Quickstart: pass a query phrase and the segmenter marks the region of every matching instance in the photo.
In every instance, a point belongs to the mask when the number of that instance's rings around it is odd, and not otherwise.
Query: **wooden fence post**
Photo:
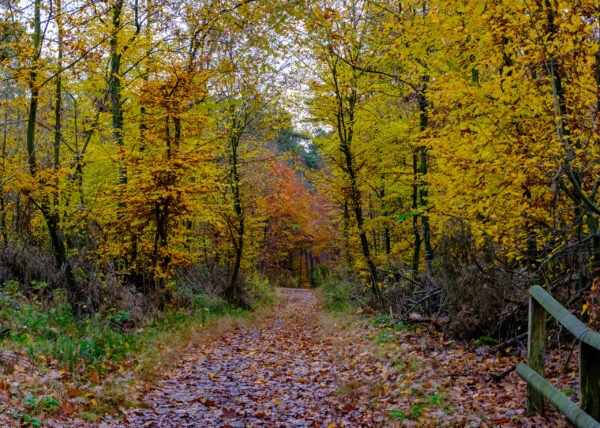
[[[585,343],[580,342],[580,380],[581,402],[581,408],[596,420],[600,422],[600,351]]]
[[[528,365],[541,376],[544,377],[544,370],[546,338],[546,310],[530,295],[529,302],[528,335]],[[544,414],[544,396],[534,388],[528,384],[528,392],[527,411],[529,415],[537,412]]]

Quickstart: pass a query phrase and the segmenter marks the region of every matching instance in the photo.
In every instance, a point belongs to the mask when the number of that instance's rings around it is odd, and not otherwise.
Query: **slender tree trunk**
[[[238,151],[241,135],[236,134],[230,138],[231,160],[231,169],[230,174],[231,186],[233,197],[233,207],[237,223],[236,228],[237,236],[234,237],[234,245],[235,249],[234,260],[234,264],[228,289],[225,296],[232,302],[241,303],[239,294],[238,279],[243,256],[245,227],[245,222],[241,197]]]
[[[60,153],[62,133],[62,73],[63,51],[63,42],[62,7],[62,0],[56,0],[56,21],[58,30],[57,39],[58,48],[57,67],[57,72],[55,84],[55,118],[54,141],[53,151],[54,169],[58,172],[61,162],[60,157]],[[58,210],[59,199],[58,184],[58,173],[57,173],[54,191],[52,201],[54,211]]]
[[[35,176],[37,172],[37,164],[35,142],[36,125],[38,105],[39,91],[37,77],[40,57],[41,45],[41,0],[35,0],[34,7],[34,23],[33,46],[34,53],[31,66],[29,87],[31,94],[28,117],[28,124],[26,138],[26,145],[28,157],[28,163],[31,175]]]
[[[419,146],[419,153],[420,157],[419,164],[419,205],[422,210],[427,210],[427,205],[428,189],[425,181],[425,177],[428,171],[428,155],[426,146]],[[424,211],[421,215],[422,234],[425,251],[425,264],[427,275],[433,275],[433,250],[431,244],[429,216]],[[419,94],[420,126],[420,131],[425,132],[428,126],[428,101],[425,94],[427,87],[426,82],[430,81],[428,76],[423,76],[424,85]]]
[[[382,215],[386,218],[385,226],[384,227],[383,236],[385,255],[389,258],[391,251],[391,243],[390,230],[387,224],[387,218],[390,214],[389,209],[386,208],[385,199],[386,191],[385,186],[385,182],[383,182],[383,176],[382,178],[382,182],[380,194],[381,205],[380,207]]]
[[[302,288],[303,268],[303,249],[299,249],[298,254],[298,267],[299,265],[298,274],[297,288]]]
[[[0,226],[4,244],[8,243],[8,234],[6,216],[6,197],[3,184],[0,188]],[[9,111],[5,110],[4,119],[3,133],[2,146],[2,179],[4,179],[6,164],[6,155],[8,132],[8,112]]]
[[[352,145],[354,134],[354,116],[357,98],[357,94],[355,90],[351,91],[348,97],[344,97],[340,92],[336,81],[336,93],[338,106],[337,121],[337,129],[340,142],[340,150],[344,158],[345,171],[349,181],[349,199],[357,224],[362,253],[367,265],[369,273],[371,285],[371,290],[378,303],[381,303],[382,297],[378,279],[377,269],[372,257],[369,242],[365,228],[361,193],[358,185],[352,150]],[[337,71],[333,70],[335,79]],[[349,104],[345,108],[345,103]]]
[[[593,236],[592,241],[592,249],[593,253],[592,264],[592,274],[597,276],[600,275],[600,237],[598,234],[600,234],[598,216],[588,214],[588,223],[590,232]],[[600,46],[595,56],[595,76],[597,87],[600,88]],[[596,115],[600,115],[600,94],[597,98]],[[600,137],[596,135],[596,144],[600,144]]]
[[[64,33],[62,15],[62,0],[56,0],[56,22],[58,31],[57,36],[58,49],[57,68],[58,68],[55,85],[55,120],[53,154],[54,168],[57,175],[50,208],[47,207],[45,202],[42,203],[42,210],[48,226],[57,265],[64,270],[65,280],[70,291],[71,297],[77,304],[81,303],[82,297],[71,267],[67,258],[67,251],[63,234],[60,225],[59,191],[58,172],[61,166],[61,160],[60,155],[61,151],[62,129],[62,99],[63,95],[62,84],[63,47]]]
[[[373,248],[373,252],[377,255],[379,251],[379,247],[377,231],[373,228],[371,230],[371,240]],[[372,198],[370,197],[369,196],[368,211],[368,215],[371,222],[372,224],[375,217],[375,216]]]
[[[41,0],[36,0],[34,4],[34,30],[33,39],[34,55],[32,67],[30,74],[30,85],[31,97],[29,109],[26,142],[29,169],[31,176],[36,178],[38,170],[35,142],[39,90],[37,78],[41,48]],[[79,302],[81,297],[70,265],[68,261],[64,238],[60,229],[60,219],[57,206],[53,206],[54,201],[59,202],[55,193],[52,198],[44,196],[38,205],[48,228],[53,253],[57,269],[64,269],[64,277],[71,300]],[[60,146],[60,129],[61,113],[56,112],[54,159],[55,163],[59,160]],[[62,26],[59,20],[59,67],[62,56]],[[62,95],[60,77],[56,77],[60,80],[56,86],[56,95],[59,99]],[[57,99],[56,106],[61,108],[61,101]],[[58,5],[60,16],[60,1]],[[55,165],[56,169],[60,166]]]
[[[600,275],[598,271],[600,268],[600,231],[599,224],[597,216],[587,215],[587,221],[590,233],[592,236],[592,265],[591,267],[592,275],[596,276]]]
[[[557,136],[564,148],[565,154],[561,169],[567,181],[559,180],[559,184],[569,198],[574,202],[575,208],[574,212],[575,226],[578,230],[578,234],[581,234],[584,214],[586,216],[590,234],[597,235],[592,231],[595,225],[597,231],[598,217],[600,213],[600,208],[595,202],[592,195],[591,199],[582,188],[582,172],[578,167],[574,167],[571,163],[576,157],[576,149],[580,147],[578,140],[572,140],[567,120],[569,113],[563,79],[562,69],[558,55],[554,52],[545,64],[551,80]],[[547,40],[550,44],[555,38],[558,32],[556,21],[556,12],[550,0],[544,0],[547,23]],[[592,236],[592,249],[591,260],[593,265],[597,264],[598,247],[600,243],[597,236]],[[600,50],[596,55],[596,81],[600,85]],[[591,276],[597,276],[598,272],[592,269]],[[584,281],[584,275],[580,275],[581,281]],[[596,107],[600,109],[600,100]],[[584,246],[579,246],[580,252]],[[541,0],[538,6],[542,7]],[[581,287],[586,286],[582,282]]]
[[[419,270],[420,255],[421,249],[421,232],[419,226],[419,219],[417,215],[412,215],[413,226],[413,233],[414,237],[413,254],[412,269],[413,275],[417,275]],[[416,212],[419,206],[419,202],[418,198],[419,192],[419,180],[418,175],[419,171],[418,166],[418,155],[416,151],[412,153],[413,165],[413,177],[412,200],[412,206],[413,212]]]
[[[123,129],[123,115],[121,89],[122,89],[121,74],[121,62],[122,56],[118,33],[119,33],[121,25],[121,18],[124,0],[115,0],[112,10],[112,32],[110,42],[110,68],[109,89],[111,105],[113,136],[116,143],[119,157],[119,165],[118,169],[119,177],[119,184],[127,184],[127,175],[125,165],[125,161]]]
[[[347,266],[352,266],[352,256],[350,242],[350,215],[348,199],[346,195],[344,199],[343,210],[343,231],[344,249]]]
[[[349,148],[346,144],[343,149],[346,161],[346,168],[350,181],[350,200],[351,204],[357,224],[362,252],[368,267],[370,275],[370,279],[373,293],[378,300],[381,300],[381,291],[379,288],[379,284],[377,270],[375,263],[373,262],[368,239],[364,224],[364,219],[362,205],[361,193],[357,183],[357,179],[352,157]]]
[[[317,282],[315,272],[315,267],[314,256],[312,250],[309,253],[309,272],[310,284],[313,288],[317,286]]]

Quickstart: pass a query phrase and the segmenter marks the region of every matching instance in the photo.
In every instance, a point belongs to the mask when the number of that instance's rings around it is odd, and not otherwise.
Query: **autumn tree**
[[[349,207],[344,213],[346,224],[351,210],[355,222],[364,264],[367,270],[371,290],[377,299],[381,298],[379,277],[372,253],[372,248],[365,225],[366,220],[361,187],[361,166],[357,161],[356,130],[360,110],[369,98],[372,83],[364,73],[349,66],[346,62],[354,62],[366,52],[365,27],[363,18],[368,9],[365,4],[352,2],[344,5],[339,10],[323,5],[314,6],[312,20],[305,23],[309,35],[311,50],[320,61],[315,66],[315,81],[313,86],[318,96],[312,104],[316,107],[313,112],[334,128],[337,140],[335,159],[343,174],[345,186],[344,205]]]

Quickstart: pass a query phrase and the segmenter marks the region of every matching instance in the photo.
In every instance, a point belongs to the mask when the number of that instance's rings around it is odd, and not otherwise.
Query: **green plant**
[[[128,370],[139,369],[144,363],[154,371],[156,366],[164,364],[166,360],[155,351],[162,347],[175,348],[184,343],[188,343],[190,335],[199,326],[225,317],[236,318],[246,317],[248,312],[230,305],[219,297],[203,292],[190,293],[190,305],[185,308],[169,306],[163,312],[156,314],[152,321],[133,329],[125,329],[122,324],[130,321],[129,311],[109,310],[89,318],[78,318],[73,315],[63,290],[55,290],[50,297],[47,293],[46,299],[28,299],[20,293],[18,283],[11,281],[0,286],[0,327],[3,341],[2,346],[24,353],[39,367],[45,367],[48,361],[57,362],[60,369],[69,372],[72,380],[82,379],[86,382],[101,383],[106,394],[101,398],[94,398],[90,411],[108,411],[118,405],[122,406],[127,397],[128,385],[115,382],[111,383],[109,374],[124,368]],[[33,395],[22,399],[28,413],[13,414],[23,425],[40,426],[41,422],[31,415],[55,413],[60,407],[60,403],[50,396],[37,397]],[[148,364],[142,362],[148,360]]]
[[[37,398],[30,396],[23,398],[23,403],[28,409],[33,411],[36,413],[48,413],[52,414],[58,411],[60,407],[60,403],[53,398],[48,396],[41,397]]]
[[[476,347],[485,346],[493,346],[497,344],[498,343],[496,339],[491,338],[487,336],[482,336],[475,341],[475,345]]]
[[[568,387],[560,390],[564,395],[569,396],[574,392],[573,388]]]
[[[428,401],[431,406],[435,406],[439,408],[447,414],[451,414],[452,410],[449,405],[448,402],[447,398],[445,394],[444,394],[437,393],[430,396]]]
[[[322,264],[318,264],[314,270],[313,275],[314,283],[317,288],[323,285],[328,281],[329,281],[332,275],[331,269],[327,266]]]
[[[29,426],[37,427],[41,427],[41,420],[26,413],[16,413],[11,416],[15,419],[16,419]]]
[[[380,331],[378,336],[375,340],[375,343],[379,344],[383,343],[387,343],[393,340],[393,337],[391,332],[389,329],[385,329]]]
[[[251,307],[255,308],[265,307],[274,303],[276,299],[276,295],[268,279],[255,271],[250,274],[247,278],[247,289],[249,294]]]
[[[415,419],[419,417],[423,411],[424,410],[426,409],[426,406],[422,405],[416,405],[412,407],[411,412]]]
[[[426,405],[418,404],[412,407],[410,413],[405,412],[400,409],[392,409],[388,411],[388,414],[391,420],[417,420],[421,415],[423,411],[427,409]]]
[[[352,299],[352,295],[354,291],[354,285],[340,281],[330,281],[325,282],[322,286],[322,292],[325,310],[326,309],[333,312],[345,312],[350,310],[355,305]]]
[[[393,420],[404,420],[411,419],[411,417],[412,416],[400,409],[392,409],[388,411],[389,418]]]
[[[388,316],[390,315],[380,315],[375,317],[371,320],[370,325],[374,327],[391,327],[393,324],[393,319]]]

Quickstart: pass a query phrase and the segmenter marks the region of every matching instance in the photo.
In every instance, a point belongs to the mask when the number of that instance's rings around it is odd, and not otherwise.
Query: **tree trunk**
[[[309,253],[309,272],[310,284],[313,289],[317,286],[317,282],[315,273],[315,269],[314,256],[312,250]]]
[[[346,150],[346,167],[350,180],[350,198],[358,229],[362,252],[368,267],[370,275],[370,279],[373,293],[377,300],[381,302],[381,291],[379,288],[379,284],[377,270],[376,266],[372,259],[368,238],[364,226],[364,221],[360,188],[358,188],[352,157],[348,147]]]
[[[241,198],[240,180],[238,150],[241,135],[237,133],[230,138],[231,159],[230,184],[233,196],[233,206],[237,224],[236,236],[234,238],[235,255],[234,264],[228,288],[226,291],[226,296],[229,301],[236,303],[242,303],[240,299],[240,291],[238,285],[238,279],[243,255],[245,228],[245,222]]]
[[[70,299],[79,304],[81,297],[71,267],[68,262],[66,248],[60,227],[60,218],[58,212],[58,205],[57,189],[55,189],[51,198],[47,195],[42,196],[42,200],[38,205],[48,228],[52,250],[57,268],[64,271],[64,277]],[[34,30],[33,39],[34,55],[32,67],[30,74],[30,85],[31,97],[28,118],[28,123],[26,139],[26,145],[28,157],[28,163],[31,176],[35,178],[37,174],[37,156],[35,144],[36,129],[39,89],[37,79],[37,69],[40,58],[41,46],[41,0],[36,0],[34,6]],[[57,110],[55,118],[55,139],[54,154],[55,168],[59,168],[60,127],[61,116],[60,112],[62,91],[59,72],[56,87],[56,104]],[[62,32],[59,28],[59,66],[62,55]],[[60,1],[59,4],[59,15],[60,13]],[[57,204],[52,207],[51,203]]]
[[[365,229],[361,194],[357,179],[357,173],[355,168],[352,150],[352,145],[354,133],[354,116],[357,98],[357,93],[353,89],[347,97],[343,97],[339,91],[339,87],[336,86],[336,92],[339,111],[337,115],[337,128],[340,141],[340,150],[344,158],[345,171],[350,183],[349,194],[350,201],[357,224],[361,246],[363,256],[366,262],[369,272],[371,286],[371,290],[379,305],[383,299],[380,291],[377,270],[376,266],[372,259],[368,238]],[[349,104],[345,112],[344,105],[346,101]]]
[[[421,213],[421,220],[423,241],[425,249],[425,265],[426,271],[429,276],[433,276],[433,251],[431,243],[429,217],[426,213],[428,192],[424,176],[428,173],[427,150],[426,146],[420,146],[419,149],[420,160],[419,165],[419,205],[423,213]],[[428,126],[428,101],[425,94],[427,87],[426,82],[430,81],[428,76],[422,76],[424,84],[419,94],[420,126],[420,131],[425,132]]]
[[[350,235],[350,214],[347,197],[345,197],[343,207],[343,235],[345,256],[347,265],[350,266],[352,265],[352,257],[349,237]]]
[[[414,243],[413,248],[413,252],[412,269],[413,275],[417,275],[419,271],[419,267],[421,246],[421,233],[418,222],[419,222],[418,216],[416,214],[412,216],[413,224]],[[412,200],[412,208],[414,213],[416,213],[418,208],[418,196],[419,192],[418,175],[419,170],[418,167],[418,156],[415,150],[412,155],[413,161],[413,177]]]
[[[122,84],[121,79],[121,62],[122,54],[120,50],[118,34],[121,26],[121,18],[124,0],[116,0],[113,6],[112,14],[112,32],[110,42],[110,68],[109,89],[110,95],[113,133],[113,137],[116,143],[119,157],[119,165],[118,169],[119,177],[119,184],[127,184],[127,175],[125,166],[124,151],[123,122],[123,115],[121,93]]]
[[[4,190],[4,186],[0,186],[0,226],[4,244],[8,244],[8,234],[6,216],[6,196]],[[8,132],[8,113],[5,109],[3,132],[2,147],[2,178],[4,181],[4,174],[6,166],[6,155]]]
[[[38,105],[39,89],[37,79],[37,73],[39,65],[41,46],[41,0],[35,0],[34,9],[34,23],[33,46],[34,53],[31,66],[29,87],[31,94],[28,117],[28,124],[26,138],[26,146],[28,157],[28,163],[31,175],[35,176],[37,172],[37,164],[35,142],[35,135]]]

